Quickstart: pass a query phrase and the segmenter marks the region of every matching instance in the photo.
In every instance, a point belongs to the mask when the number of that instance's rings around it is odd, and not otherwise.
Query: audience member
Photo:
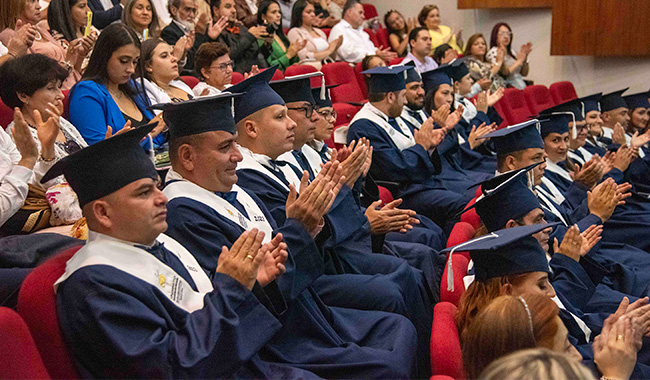
[[[462,48],[463,44],[462,37],[462,28],[457,31],[455,29],[441,24],[441,20],[439,8],[435,5],[425,5],[420,12],[418,16],[418,21],[421,26],[427,28],[431,34],[432,46],[432,50],[443,44],[447,44],[459,54],[463,52]]]
[[[152,5],[151,0],[128,0],[125,6],[122,16],[122,23],[134,30],[138,36],[141,42],[147,39],[159,37],[160,31],[159,20],[155,9]]]
[[[569,341],[567,335],[567,330],[559,316],[558,306],[546,296],[529,293],[517,297],[511,296],[502,296],[495,299],[482,311],[476,317],[463,336],[463,358],[464,368],[469,378],[476,378],[490,363],[514,351],[536,347],[548,349],[565,356],[577,364],[583,357]],[[608,318],[602,332],[594,343],[594,357],[599,370],[606,379],[629,379],[633,370],[641,340],[641,331],[636,321],[626,316]]]
[[[332,42],[343,35],[343,41],[337,52],[337,60],[340,60],[352,63],[359,63],[366,55],[378,55],[385,61],[389,61],[396,58],[396,54],[390,51],[388,47],[383,49],[376,48],[370,39],[369,35],[363,30],[364,14],[363,5],[357,0],[347,0],[343,10],[343,19],[336,25],[332,29],[329,36],[329,42]]]
[[[23,119],[28,125],[33,138],[36,143],[41,157],[51,157],[50,161],[56,161],[87,146],[85,141],[73,125],[61,116],[63,109],[63,94],[60,88],[68,73],[55,60],[40,54],[30,54],[6,63],[0,70],[0,79],[4,84],[0,92],[3,102],[13,108],[19,108]],[[1,232],[2,236],[32,232],[41,228],[57,225],[75,223],[81,216],[81,211],[77,203],[64,201],[60,197],[57,202],[51,202],[45,192],[55,186],[63,194],[62,187],[67,187],[66,180],[62,177],[58,177],[43,185],[37,182],[41,178],[33,178],[30,182],[30,190],[25,207],[6,223]],[[30,230],[30,222],[38,220],[34,228]],[[11,136],[14,122],[7,127]],[[41,144],[40,139],[46,143]],[[40,221],[37,215],[41,216]]]
[[[103,29],[112,23],[121,21],[123,9],[128,0],[88,0],[88,5],[93,13],[93,25],[98,29]]]
[[[486,380],[537,380],[541,379],[568,380],[580,379],[585,380],[596,380],[593,373],[578,361],[560,352],[556,352],[545,348],[537,348],[533,349],[526,349],[517,351],[494,361],[481,372],[478,378]]]
[[[292,12],[293,6],[296,2],[298,0],[279,0],[279,4],[281,9],[282,17],[282,27],[285,28],[290,28],[291,22]]]
[[[219,19],[223,17],[227,18],[227,25],[218,36],[218,40],[226,44],[230,50],[230,55],[234,63],[234,71],[241,73],[249,72],[254,65],[263,68],[268,67],[267,63],[262,54],[258,39],[268,39],[270,42],[271,36],[267,32],[265,26],[255,26],[248,29],[236,19],[235,0],[211,0],[211,4],[213,20]],[[213,39],[211,35],[209,39]]]
[[[297,0],[293,7],[291,19],[291,29],[288,34],[288,38],[292,43],[302,40],[306,45],[298,51],[298,56],[300,60],[300,64],[308,64],[320,69],[324,60],[331,59],[336,53],[343,41],[342,35],[330,42],[327,41],[327,37],[321,29],[315,27],[314,24],[316,18],[313,5],[305,0]]]
[[[36,27],[31,24],[25,24],[19,19],[16,24],[16,31],[5,47],[0,41],[0,66],[7,61],[27,54],[35,39],[37,31]]]
[[[63,90],[70,89],[80,77],[81,66],[92,45],[90,37],[84,38],[77,38],[71,42],[70,46],[63,46],[56,41],[49,32],[40,28],[36,27],[36,35],[29,52],[43,54],[58,61],[61,65],[69,70],[69,74],[63,84]],[[0,34],[0,42],[6,45],[16,32],[16,28],[20,19],[21,25],[29,24],[36,25],[40,20],[40,6],[37,0],[11,0],[8,4],[4,4],[3,7],[8,7],[5,16],[8,18],[1,23],[7,27]]]
[[[259,25],[259,18],[258,13],[259,1],[255,0],[235,0],[235,6],[237,15],[237,19],[245,26],[250,28],[254,26]]]
[[[417,71],[420,73],[436,69],[438,65],[430,55],[431,53],[431,38],[427,29],[422,27],[417,27],[412,29],[408,36],[408,43],[410,47],[410,51],[402,63],[414,62]]]
[[[87,22],[87,15],[90,10],[87,4],[87,0],[52,0],[48,9],[47,28],[55,39],[68,46],[77,39],[85,37],[85,29]],[[83,41],[85,47],[89,47],[89,52],[84,59],[81,66],[81,72],[85,70],[93,47],[99,32],[94,26],[91,26],[88,36]]]
[[[285,35],[281,26],[281,14],[279,4],[276,0],[263,0],[259,3],[257,19],[257,25],[264,26],[273,40],[270,44],[265,40],[263,40],[262,51],[270,66],[278,65],[280,70],[283,71],[288,67],[299,62],[298,52],[305,47],[307,40],[299,39],[290,42]]]
[[[229,55],[229,49],[225,44],[218,42],[211,42],[202,44],[197,52],[196,59],[196,71],[201,81],[193,88],[194,96],[217,95],[231,85],[234,64]]]
[[[340,18],[337,19],[329,14],[329,6],[330,0],[308,0],[314,7],[315,19],[314,26],[321,28],[330,28],[340,21]]]
[[[142,78],[143,86],[151,104],[155,104],[181,101],[188,100],[193,98],[193,90],[178,77],[178,61],[172,52],[172,48],[160,38],[146,40],[142,43],[140,51],[140,59],[143,67]]]
[[[91,145],[105,139],[107,135],[129,126],[134,128],[160,119],[147,110],[148,100],[143,90],[133,79],[133,75],[139,67],[140,49],[140,42],[137,35],[133,30],[122,24],[114,24],[104,29],[100,35],[82,80],[71,90],[69,110],[70,121],[75,125],[87,143]],[[154,146],[161,146],[165,141],[164,136],[159,134],[165,124],[161,122],[151,135],[154,139]]]
[[[439,65],[444,65],[442,64],[448,63],[458,58],[458,53],[448,44],[442,44],[437,47],[433,50],[432,57],[435,62]]]
[[[491,34],[490,49],[487,53],[486,58],[492,65],[497,65],[499,68],[498,74],[502,76],[508,87],[512,87],[522,89],[527,87],[523,77],[528,75],[529,69],[528,57],[532,49],[532,43],[530,42],[522,45],[518,53],[515,53],[512,47],[513,35],[512,31],[508,24],[504,23],[499,23],[494,26]]]
[[[481,88],[485,90],[489,89],[494,92],[503,87],[506,87],[505,79],[498,74],[504,59],[504,49],[497,49],[496,63],[491,63],[486,59],[487,49],[487,44],[484,37],[481,33],[477,33],[469,37],[464,54],[465,63],[470,71],[470,75],[474,82],[479,84]]]
[[[398,57],[405,57],[409,51],[409,33],[417,27],[414,19],[405,20],[401,13],[396,10],[390,10],[385,14],[384,19],[388,34],[390,45],[393,51],[397,52]]]

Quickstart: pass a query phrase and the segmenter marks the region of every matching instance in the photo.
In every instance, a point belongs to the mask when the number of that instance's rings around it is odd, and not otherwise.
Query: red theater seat
[[[363,71],[361,62],[360,62],[355,65],[354,70],[354,71],[358,85],[362,92],[364,98],[367,98],[368,92],[368,90],[366,82],[364,78],[364,74],[360,73]]]
[[[286,77],[305,74],[313,73],[318,71],[314,66],[308,65],[303,65],[297,64],[299,65],[294,65],[290,66],[286,69],[284,74],[285,76]]]
[[[461,214],[461,221],[470,225],[476,230],[480,227],[482,223],[479,217],[474,208],[473,208]],[[466,206],[470,206],[474,204],[476,200],[476,198],[470,201]]]
[[[9,107],[6,105],[0,100],[0,126],[5,129],[7,128],[9,124],[13,121],[13,110]]]
[[[431,354],[432,374],[448,376],[455,379],[463,379],[464,375],[460,342],[455,320],[456,306],[448,302],[439,302],[434,308],[434,315],[432,328],[431,345]]]
[[[80,247],[74,247],[56,256],[34,269],[25,279],[19,293],[18,300],[18,309],[19,313],[28,325],[47,370],[53,379],[78,379],[79,377],[74,365],[72,357],[65,343],[59,324],[57,313],[55,295],[53,286],[57,279],[61,277],[65,270],[66,263]]]
[[[369,36],[371,41],[372,41],[376,48],[380,48],[381,46],[380,42],[376,34],[372,29],[368,28],[364,28],[364,30]]]
[[[327,85],[340,84],[340,86],[331,89],[331,97],[333,102],[338,103],[363,103],[366,101],[356,79],[353,68],[347,62],[333,62],[323,66],[321,70],[325,77]]]
[[[473,238],[476,232],[476,228],[467,222],[462,221],[455,224],[451,232],[447,241],[447,248],[452,247],[465,242]],[[469,259],[469,253],[465,251],[458,251],[453,254],[461,254]]]
[[[342,125],[346,125],[350,123],[352,119],[360,109],[361,107],[345,103],[333,103],[333,107],[337,113],[337,119],[334,125],[337,127]]]
[[[244,78],[243,74],[237,72],[233,72],[231,82],[232,85],[238,84],[244,80]]]
[[[181,80],[188,86],[193,89],[199,82],[199,79],[195,77],[191,76],[180,76]]]
[[[386,28],[380,26],[376,31],[375,33],[377,37],[379,44],[385,48],[390,47],[388,33]]]
[[[14,311],[5,307],[0,307],[0,378],[5,379],[50,379],[49,375],[46,370],[32,337],[27,326],[21,317]]]
[[[503,98],[499,101],[501,108],[508,123],[508,125],[511,125],[523,122],[529,119],[529,117],[534,115],[534,112],[529,109],[524,96],[523,91],[513,88],[509,88],[505,90]]]
[[[382,186],[378,186],[379,196],[379,197],[383,203],[383,204],[387,204],[393,201],[395,199],[394,198],[391,192],[386,188]]]
[[[399,65],[404,59],[403,57],[400,57],[393,59],[389,62],[389,66],[395,65]]]
[[[530,110],[535,114],[539,114],[543,110],[553,107],[555,103],[552,98],[551,94],[547,87],[543,85],[532,85],[528,86],[523,90],[525,98]]]
[[[453,280],[454,288],[453,290],[448,289],[448,265],[446,265],[441,279],[440,292],[440,301],[453,303],[454,305],[458,305],[460,298],[465,291],[464,283],[463,279],[467,274],[469,262],[469,259],[461,253],[454,253],[452,256]]]
[[[556,105],[578,98],[577,94],[574,87],[572,83],[568,81],[562,81],[551,84],[549,88],[551,95]]]
[[[326,37],[326,38],[330,38],[329,37],[331,31],[331,28],[321,28],[321,31],[323,31]]]
[[[371,4],[366,3],[362,3],[362,4],[364,11],[364,16],[366,20],[376,17],[378,17],[378,13],[375,6]]]

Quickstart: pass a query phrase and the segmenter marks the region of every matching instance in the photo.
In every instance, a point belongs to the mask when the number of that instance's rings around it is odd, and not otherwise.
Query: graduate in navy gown
[[[210,280],[189,252],[178,242],[162,234],[166,229],[166,198],[157,187],[158,175],[148,156],[138,144],[156,125],[152,124],[105,140],[61,160],[44,176],[45,180],[64,174],[77,194],[90,230],[87,244],[68,261],[64,275],[55,283],[58,319],[66,342],[74,358],[81,376],[85,378],[240,378],[317,377],[308,371],[284,365],[264,362],[257,353],[283,327],[277,317],[285,312],[286,304],[281,294],[273,290],[272,281],[282,272],[287,255],[283,245],[262,245],[263,234],[256,229],[242,235],[230,249],[224,249],[217,269]]]
[[[649,92],[643,92],[623,97],[629,110],[630,118],[626,132],[626,137],[630,139],[630,144],[636,149],[635,143],[639,145],[639,159],[634,161],[630,166],[628,177],[631,182],[636,185],[643,185],[643,189],[646,190],[650,187],[650,148],[648,142],[650,135],[650,131],[646,130],[648,109],[650,109],[650,103],[648,99]]]
[[[348,142],[366,137],[373,148],[373,159],[369,174],[376,180],[396,183],[396,189],[393,193],[394,197],[403,199],[403,207],[411,209],[430,218],[442,227],[449,228],[447,224],[452,222],[455,216],[471,198],[472,194],[459,194],[451,190],[445,181],[440,178],[441,160],[436,148],[444,135],[444,129],[434,129],[433,119],[427,118],[420,128],[416,128],[400,117],[405,96],[403,76],[393,74],[399,71],[403,73],[404,67],[393,67],[392,69],[376,68],[370,70],[369,101],[353,118],[347,136]],[[396,77],[392,82],[381,77]],[[389,70],[386,74],[382,74],[383,70]],[[460,111],[455,117],[460,118]]]
[[[286,364],[308,370],[326,378],[410,376],[416,338],[411,322],[400,316],[381,312],[352,310],[325,306],[311,285],[323,274],[323,259],[313,240],[320,230],[319,222],[333,200],[338,188],[336,165],[329,164],[324,167],[320,185],[315,183],[298,196],[287,200],[286,222],[279,228],[270,213],[256,195],[237,186],[236,166],[243,159],[235,141],[236,128],[231,109],[232,96],[221,95],[180,103],[171,103],[164,106],[164,118],[170,129],[170,155],[172,166],[164,192],[170,199],[168,216],[169,234],[191,250],[206,271],[213,274],[220,260],[220,246],[231,246],[240,234],[252,228],[263,230],[268,241],[285,241],[290,255],[286,263],[286,272],[276,283],[287,302],[288,309],[278,318],[283,326],[260,351],[261,358],[270,362]],[[395,358],[395,363],[383,363],[390,355]],[[396,341],[397,345],[389,345],[388,341]],[[286,119],[278,124],[284,127]]]

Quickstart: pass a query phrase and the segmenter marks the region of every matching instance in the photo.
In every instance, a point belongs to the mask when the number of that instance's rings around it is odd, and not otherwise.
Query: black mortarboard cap
[[[465,58],[460,58],[453,60],[450,64],[452,68],[451,73],[451,79],[455,82],[462,80],[468,73],[469,75],[469,70],[465,62]]]
[[[421,73],[423,83],[426,94],[432,91],[437,91],[441,84],[445,84],[452,85],[451,74],[452,68],[450,64],[444,64],[435,69],[431,70]]]
[[[153,163],[140,144],[142,139],[153,130],[157,123],[151,123],[128,132],[122,133],[87,147],[58,161],[41,179],[41,184],[63,174],[70,185],[77,195],[82,208],[88,203],[108,195],[135,181],[145,178],[157,179],[158,175]]]
[[[551,133],[557,133],[561,134],[565,133],[569,131],[569,122],[574,121],[570,114],[561,114],[549,115],[545,115],[539,116],[545,119],[540,121],[541,129],[541,135],[543,139]]]
[[[403,65],[395,65],[393,66],[379,66],[362,72],[362,74],[369,74],[370,78],[368,86],[369,93],[380,93],[402,91],[405,87],[407,74],[406,73],[408,67]]]
[[[535,167],[541,164],[540,162],[524,168],[503,173],[481,183],[482,195],[478,197],[475,203],[463,210],[463,212],[475,207],[477,213],[486,227],[490,232],[505,228],[506,223],[510,220],[515,220],[524,216],[534,209],[541,207],[539,201],[530,188],[529,173]]]
[[[245,95],[235,98],[235,124],[258,111],[274,105],[284,105],[285,103],[281,96],[276,93],[269,85],[269,83],[278,67],[277,65],[263,71],[256,75],[252,76],[241,82],[228,88],[228,92],[235,93],[243,93]]]
[[[320,77],[324,78],[322,73],[317,72],[315,73],[311,73],[292,76],[279,80],[270,82],[269,85],[277,94],[281,96],[286,103],[305,101],[315,105],[315,100],[311,90],[311,78],[316,77]]]
[[[583,102],[583,107],[585,115],[585,117],[588,112],[595,111],[601,111],[600,102],[600,98],[601,100],[602,93],[598,93],[596,94],[590,95],[579,99]]]
[[[407,76],[405,82],[407,84],[414,82],[421,82],[422,78],[415,66],[415,62],[414,61],[410,61],[406,63],[405,62],[404,66],[407,67]]]
[[[584,120],[583,102],[579,99],[574,99],[568,101],[546,109],[540,112],[540,119],[546,117],[546,115],[552,115],[560,113],[571,113],[576,121],[580,121]]]
[[[240,93],[235,94],[228,92],[224,92],[217,95],[207,97],[203,97],[181,102],[173,102],[155,105],[150,108],[155,109],[159,109],[163,110],[163,117],[165,122],[169,129],[171,139],[213,131],[224,131],[234,134],[236,131],[233,112],[235,98],[244,95]]]
[[[538,242],[532,235],[560,223],[553,223],[549,224],[536,224],[499,230],[446,249],[441,252],[469,251],[474,264],[475,277],[477,281],[485,281],[491,278],[535,272],[549,272],[549,267],[546,254]]]
[[[627,105],[627,109],[633,110],[639,108],[650,108],[650,103],[648,99],[650,95],[648,91],[640,93],[634,94],[623,97],[623,98]]]
[[[622,94],[629,89],[629,87],[624,89],[612,92],[601,96],[600,102],[601,110],[602,112],[606,112],[611,111],[618,108],[627,108],[627,104],[622,97]]]
[[[497,154],[503,155],[531,148],[544,148],[544,144],[540,134],[540,123],[538,119],[534,119],[497,130],[486,135],[482,138],[491,138],[493,142]]]

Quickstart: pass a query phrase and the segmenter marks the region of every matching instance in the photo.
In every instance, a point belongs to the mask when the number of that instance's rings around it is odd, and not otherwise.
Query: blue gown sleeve
[[[113,268],[105,266],[95,266],[80,269],[59,287],[57,306],[65,336],[82,366],[92,377],[109,378],[189,378],[230,377],[265,345],[282,326],[256,298],[249,290],[227,275],[219,274],[213,279],[214,290],[204,296],[204,308],[188,313],[177,307],[149,284]]]
[[[574,307],[582,312],[596,290],[596,286],[606,273],[606,269],[596,263],[582,257],[580,262],[585,261],[584,266],[567,256],[560,253],[555,253],[552,257],[550,264],[553,271],[553,275],[552,284],[556,291],[562,294],[569,302]],[[585,265],[590,271],[585,270]]]
[[[368,138],[373,149],[373,160],[370,172],[371,176],[376,180],[383,181],[397,181],[420,182],[430,178],[438,172],[434,166],[434,160],[426,150],[421,145],[417,144],[409,148],[400,151],[394,144],[390,138],[384,131],[379,129],[376,125],[368,120],[359,120],[352,124],[348,132],[347,138],[348,142],[364,137]]]

